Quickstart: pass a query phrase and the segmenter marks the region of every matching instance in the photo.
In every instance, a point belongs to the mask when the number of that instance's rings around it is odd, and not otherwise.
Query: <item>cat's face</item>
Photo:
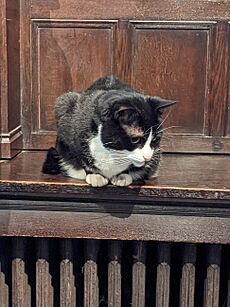
[[[141,167],[151,160],[154,155],[155,154],[159,153],[159,146],[162,135],[161,118],[162,110],[173,103],[172,101],[164,100],[157,97],[150,97],[142,95],[137,95],[134,97],[127,97],[114,102],[103,110],[104,118],[102,115],[103,122],[99,129],[99,137],[104,148],[104,151],[108,153],[108,159],[113,158],[116,162],[120,161],[120,165],[133,165],[136,167]]]

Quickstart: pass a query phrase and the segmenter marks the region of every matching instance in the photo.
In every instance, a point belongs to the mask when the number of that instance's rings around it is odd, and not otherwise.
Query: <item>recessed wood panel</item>
[[[36,51],[34,50],[33,64],[38,66],[34,68],[33,77],[33,84],[34,124],[34,131],[55,131],[55,123],[53,111],[55,100],[59,95],[69,91],[81,91],[86,89],[94,81],[100,77],[112,73],[113,35],[113,30],[112,25],[108,26],[102,24],[90,25],[79,25],[76,23],[62,25],[58,24],[48,27],[43,24],[35,26],[34,30]]]
[[[177,105],[173,107],[167,119],[166,126],[179,126],[170,130],[170,132],[194,134],[203,134],[204,130],[204,119],[206,104],[206,99],[207,59],[208,30],[204,29],[182,28],[175,26],[169,28],[157,26],[147,28],[144,24],[135,27],[134,56],[132,70],[132,82],[135,87],[149,94],[159,96],[177,101]]]

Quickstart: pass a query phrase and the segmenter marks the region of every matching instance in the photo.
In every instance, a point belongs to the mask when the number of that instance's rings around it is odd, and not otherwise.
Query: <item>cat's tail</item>
[[[53,174],[53,175],[61,173],[61,171],[59,163],[60,161],[60,157],[57,151],[54,147],[52,147],[48,150],[47,154],[46,159],[44,163],[42,168],[42,172],[46,174]]]

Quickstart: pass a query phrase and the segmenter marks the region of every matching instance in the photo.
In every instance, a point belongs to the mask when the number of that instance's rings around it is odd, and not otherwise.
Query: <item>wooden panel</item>
[[[97,260],[98,256],[99,244],[100,242],[96,240],[87,240],[85,243],[85,254],[84,275],[84,307],[99,307],[99,290],[98,271]]]
[[[227,115],[226,113],[227,119],[227,129],[226,133],[229,137],[230,135],[230,100],[227,105]],[[228,73],[227,80],[229,81],[228,84],[228,99],[230,96],[230,56],[228,56],[227,60],[228,62],[227,61],[228,69]],[[229,55],[230,50],[230,20],[228,23],[228,38],[227,51],[227,55]]]
[[[157,2],[152,5],[152,1],[128,0],[118,0],[114,3],[110,2],[108,7],[108,1],[104,0],[80,1],[82,0],[50,0],[45,2],[42,0],[32,0],[32,16],[35,18],[76,18],[76,14],[79,18],[86,19],[93,18],[98,19],[111,18],[115,18],[118,16],[121,18],[133,18],[142,20],[145,18],[149,20],[154,18],[156,20],[212,20],[221,19],[229,20],[229,15],[230,5],[229,0],[208,1],[198,0],[183,0],[185,1],[177,0],[164,0]]]
[[[122,242],[118,241],[109,241],[109,254],[108,275],[108,307],[121,307],[121,258],[122,246]]]
[[[229,101],[229,96],[230,58],[229,47],[230,49],[229,27],[228,23],[219,22],[213,30],[212,40],[210,42],[210,70],[211,74],[209,84],[209,110],[208,114],[209,128],[209,135],[217,136],[221,136],[226,135],[227,129]]]
[[[168,131],[171,132],[193,134],[203,134],[204,128],[204,116],[206,104],[207,55],[208,33],[208,29],[204,24],[202,29],[201,25],[193,25],[154,23],[134,23],[134,34],[135,40],[133,65],[132,80],[134,87],[151,94],[177,100],[177,104],[170,112],[165,125],[168,126],[179,126],[175,128]]]
[[[35,47],[33,51],[33,103],[34,125],[34,131],[55,131],[55,123],[53,111],[55,99],[64,92],[73,91],[81,91],[87,88],[94,81],[100,77],[112,73],[113,43],[113,39],[114,23],[103,23],[97,22],[93,23],[65,22],[57,22],[45,21],[39,22],[33,21],[33,41]]]
[[[169,307],[169,303],[170,283],[170,263],[171,251],[171,247],[170,243],[160,243],[158,247],[158,257],[157,274],[156,295],[156,306]]]
[[[7,240],[8,239],[0,238],[0,306],[3,307],[9,307],[10,302],[9,283],[9,260],[8,262],[10,255],[8,250],[9,246]]]
[[[185,246],[184,244],[183,255],[183,259],[182,274],[180,288],[180,306],[183,307],[194,307],[195,282],[195,274],[196,252],[196,245],[194,244],[186,244]]]
[[[127,0],[108,5],[105,1],[92,0],[89,4],[81,1],[51,0],[45,2],[38,0],[23,0],[21,7],[21,63],[32,65],[22,65],[23,130],[25,148],[45,149],[55,144],[55,126],[53,112],[54,101],[58,95],[69,90],[82,90],[100,76],[112,72],[127,82],[137,86],[146,92],[177,99],[179,103],[173,108],[165,126],[180,126],[167,131],[171,139],[164,138],[163,150],[167,152],[206,152],[230,153],[230,142],[229,137],[223,139],[223,135],[229,135],[227,124],[227,100],[229,84],[228,37],[228,26],[229,16],[226,12],[229,8],[229,3],[225,1],[184,1],[174,0],[157,2],[153,7],[149,1],[142,2],[135,0],[131,2]],[[31,21],[33,25],[31,42],[29,28]],[[31,87],[33,93],[32,106],[30,94]],[[30,44],[33,48],[31,57]],[[221,107],[217,106],[221,100]]]
[[[12,306],[15,307],[30,307],[31,305],[31,289],[28,283],[28,272],[26,272],[26,258],[25,254],[27,243],[26,244],[26,239],[22,238],[13,238],[12,241],[12,253],[13,257],[12,264]]]
[[[221,252],[221,246],[219,245],[213,245],[209,247],[207,257],[208,266],[207,269],[207,274],[205,282],[204,293],[204,307],[215,307],[219,306],[219,302],[220,280],[220,274]]]
[[[135,307],[142,307],[146,306],[145,299],[145,295],[146,273],[146,242],[140,241],[138,242],[134,242],[133,260],[132,275],[132,306]]]
[[[75,278],[73,265],[74,259],[73,245],[73,241],[69,239],[66,239],[61,241],[61,253],[60,274],[60,306],[63,307],[76,307],[76,293]]]
[[[18,153],[22,147],[22,140],[20,120],[20,70],[19,59],[20,55],[19,50],[19,2],[15,0],[13,1],[9,1],[1,0],[0,4],[0,18],[1,22],[0,33],[0,52],[1,62],[0,85],[0,158],[10,159]]]
[[[49,253],[49,247],[47,239],[38,239],[37,242],[37,251],[36,272],[36,306],[39,307],[48,306],[53,307],[54,305],[53,299],[54,295],[53,287],[51,283],[52,278],[50,274]]]

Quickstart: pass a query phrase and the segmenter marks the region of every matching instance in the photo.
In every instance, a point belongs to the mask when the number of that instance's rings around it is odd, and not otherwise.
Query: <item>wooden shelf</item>
[[[145,185],[139,186],[135,185],[124,188],[115,187],[111,185],[101,188],[92,188],[88,184],[60,175],[55,176],[42,174],[41,169],[46,153],[42,152],[23,152],[14,159],[0,164],[0,235],[55,237],[93,238],[129,240],[151,240],[189,242],[230,243],[230,158],[226,155],[196,155],[168,154],[163,156],[161,167],[157,178],[147,181]]]

